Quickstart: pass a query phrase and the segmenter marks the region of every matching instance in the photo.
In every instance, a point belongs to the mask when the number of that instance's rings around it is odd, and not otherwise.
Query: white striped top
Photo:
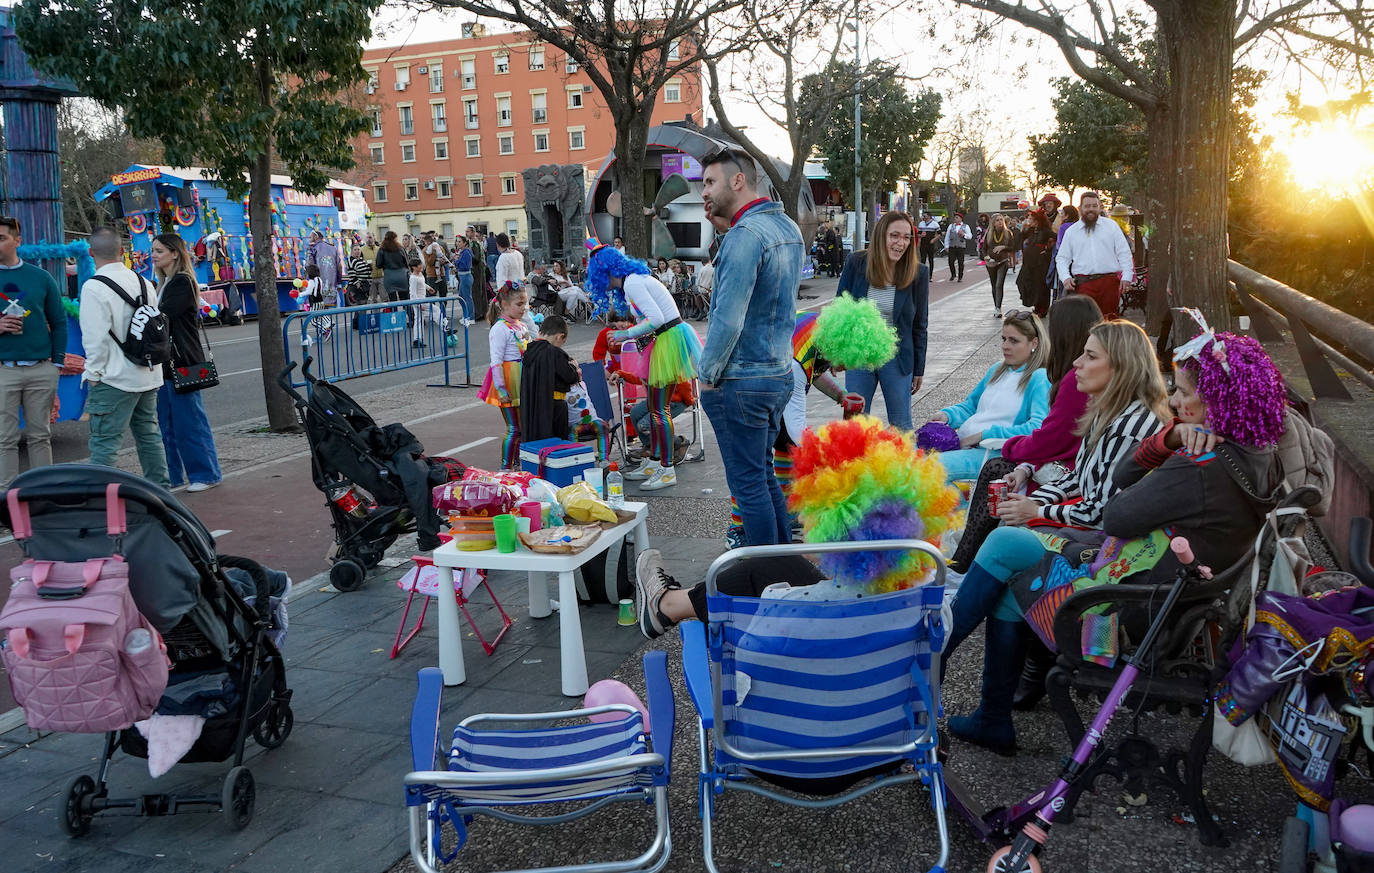
[[[869,288],[868,297],[876,306],[889,326],[893,326],[893,315],[895,304],[895,296],[896,290],[895,286],[887,286],[881,287],[873,286]]]
[[[1041,505],[1040,516],[1063,524],[1094,529],[1101,528],[1103,508],[1118,489],[1113,483],[1114,473],[1119,461],[1131,454],[1138,443],[1163,428],[1165,424],[1147,407],[1139,401],[1132,401],[1112,422],[1096,443],[1090,447],[1084,440],[1076,456],[1075,469],[1051,484],[1042,486],[1029,496]],[[1067,504],[1063,501],[1081,496],[1079,503]]]

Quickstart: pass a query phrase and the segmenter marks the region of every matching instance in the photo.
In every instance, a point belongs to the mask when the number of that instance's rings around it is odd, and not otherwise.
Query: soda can
[[[988,511],[990,515],[996,516],[999,503],[1005,496],[1008,487],[1008,483],[1001,481],[994,481],[989,484],[988,491]]]

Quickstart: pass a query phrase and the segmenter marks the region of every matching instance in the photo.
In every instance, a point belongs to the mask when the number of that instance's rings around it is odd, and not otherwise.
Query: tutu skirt
[[[510,402],[502,402],[493,377],[493,368],[489,367],[477,395],[479,399],[490,405],[500,407],[518,407],[520,403],[520,391],[522,363],[518,361],[507,361],[500,364],[508,396]]]
[[[682,322],[642,345],[636,367],[631,371],[646,384],[656,387],[665,387],[692,380],[697,376],[697,368],[702,349],[702,344],[692,325]]]

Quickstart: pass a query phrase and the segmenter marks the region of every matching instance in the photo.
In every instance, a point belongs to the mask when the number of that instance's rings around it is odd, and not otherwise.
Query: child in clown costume
[[[670,401],[674,385],[695,378],[702,345],[694,330],[683,321],[668,289],[654,277],[643,262],[633,260],[611,247],[603,245],[593,249],[588,263],[586,286],[596,306],[596,314],[633,309],[640,319],[634,327],[614,332],[610,338],[617,342],[635,339],[641,347],[639,376],[647,388],[650,417],[649,451],[640,467],[624,474],[626,479],[647,479],[643,490],[654,491],[676,485],[676,477],[673,468],[673,424],[670,412]]]
[[[492,326],[489,333],[490,366],[478,394],[479,399],[500,409],[506,428],[502,450],[502,469],[511,470],[519,469],[521,361],[526,347],[538,334],[538,329],[527,309],[527,297],[524,289],[507,283],[498,290],[489,308],[488,321]]]

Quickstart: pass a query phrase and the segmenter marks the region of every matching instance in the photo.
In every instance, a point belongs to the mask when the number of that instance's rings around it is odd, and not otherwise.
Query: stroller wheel
[[[90,800],[95,795],[95,784],[93,779],[85,774],[77,777],[69,784],[60,822],[63,832],[73,837],[85,835],[89,830],[93,815]]]
[[[361,588],[365,580],[365,568],[361,563],[351,558],[344,558],[337,561],[330,569],[330,580],[334,587],[342,592],[350,592]]]
[[[235,831],[243,830],[251,821],[254,809],[256,792],[254,779],[249,768],[242,766],[236,766],[230,770],[225,780],[221,795],[221,806],[229,828]]]
[[[987,867],[988,873],[1042,873],[1043,867],[1035,855],[1029,855],[1015,870],[1008,866],[1008,857],[1013,849],[1010,845],[999,849],[993,854]]]
[[[290,735],[294,722],[293,713],[288,703],[273,701],[270,705],[268,712],[261,723],[253,731],[253,738],[264,749],[275,749],[282,745]]]

